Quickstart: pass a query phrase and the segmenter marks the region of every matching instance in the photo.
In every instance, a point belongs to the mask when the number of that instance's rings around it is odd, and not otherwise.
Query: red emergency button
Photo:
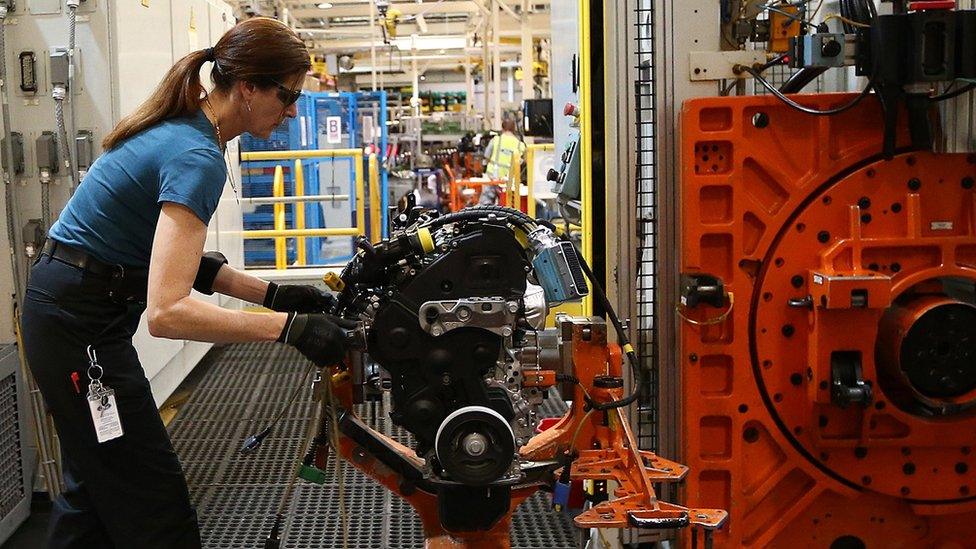
[[[571,103],[567,103],[564,107],[563,114],[566,116],[578,116],[579,112],[578,107]]]

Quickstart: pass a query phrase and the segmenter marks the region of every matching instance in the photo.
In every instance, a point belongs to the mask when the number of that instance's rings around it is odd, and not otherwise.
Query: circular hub
[[[506,420],[497,412],[489,408],[480,406],[468,406],[455,411],[444,420],[438,429],[435,441],[435,449],[438,461],[451,480],[464,484],[477,486],[490,484],[503,476],[511,467],[516,450],[514,433]]]
[[[972,225],[973,191],[960,184],[961,177],[975,170],[965,156],[940,156],[918,153],[864,165],[816,189],[811,185],[807,199],[794,210],[745,223],[761,262],[741,261],[738,272],[753,282],[749,318],[749,343],[755,378],[779,434],[830,477],[853,487],[921,502],[952,502],[969,497],[973,468],[967,464],[976,414],[960,413],[959,404],[976,395],[976,308],[947,296],[938,281],[947,278],[976,281],[976,228]],[[743,438],[747,450],[761,451],[767,426],[746,416]],[[953,402],[954,412],[920,413],[918,402]],[[909,291],[926,283],[926,292],[937,301],[915,301],[924,294]],[[739,412],[751,414],[752,408],[740,406]]]
[[[901,368],[915,388],[924,395],[939,398],[946,398],[960,396],[973,390],[976,385],[976,366],[973,362],[976,340],[976,308],[959,302],[938,306],[927,312],[915,322],[901,343]]]
[[[919,404],[939,409],[976,390],[976,307],[947,297],[923,296],[896,305],[888,310],[882,320],[878,345],[880,380],[888,393],[910,393]],[[903,407],[906,402],[898,401]]]

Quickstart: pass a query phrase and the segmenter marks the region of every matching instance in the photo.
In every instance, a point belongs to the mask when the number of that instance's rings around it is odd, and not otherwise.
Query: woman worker
[[[317,364],[335,363],[344,354],[343,331],[321,313],[333,298],[309,286],[276,286],[229,267],[219,254],[203,254],[208,224],[218,204],[227,175],[223,152],[227,142],[245,131],[265,139],[285,118],[297,115],[295,104],[310,60],[303,42],[283,23],[262,17],[242,22],[227,32],[214,47],[188,54],[172,67],[150,98],[103,139],[104,154],[96,161],[50,231],[46,245],[32,269],[23,308],[24,343],[28,362],[52,415],[60,438],[66,490],[54,505],[48,537],[48,547],[96,548],[107,547],[172,548],[200,547],[199,529],[179,460],[166,433],[131,339],[145,310],[152,336],[213,342],[276,341],[290,343]],[[191,297],[191,287],[210,295],[213,291],[267,306],[278,313],[255,314],[225,309]],[[205,64],[212,63],[213,92],[206,94],[198,76]]]

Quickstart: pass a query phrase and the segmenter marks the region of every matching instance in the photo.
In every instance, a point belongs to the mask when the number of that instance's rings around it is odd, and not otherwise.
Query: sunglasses
[[[277,86],[277,96],[286,108],[297,102],[302,95],[302,90],[293,90],[275,80],[270,81]]]

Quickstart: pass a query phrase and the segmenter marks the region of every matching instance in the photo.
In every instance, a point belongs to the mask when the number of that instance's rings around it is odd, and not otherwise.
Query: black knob
[[[821,52],[824,57],[836,57],[842,53],[842,47],[838,40],[830,39],[823,43],[822,47]]]
[[[552,168],[550,168],[547,173],[546,177],[548,181],[557,181],[559,176],[559,172],[556,170]]]

